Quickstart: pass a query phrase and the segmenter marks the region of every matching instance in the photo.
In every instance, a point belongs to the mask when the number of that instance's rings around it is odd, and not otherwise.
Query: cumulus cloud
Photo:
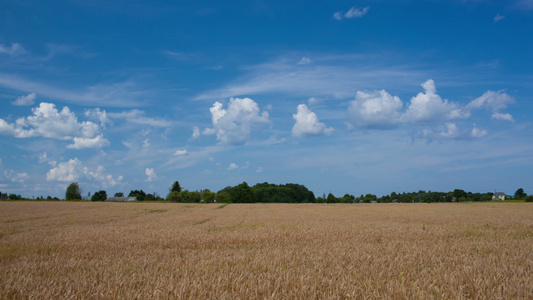
[[[74,113],[70,111],[68,107],[64,107],[60,112],[54,104],[42,102],[39,106],[32,109],[33,115],[23,118],[18,118],[14,124],[7,123],[4,119],[0,119],[0,134],[5,134],[12,135],[18,138],[24,138],[40,136],[50,138],[64,140],[73,140],[74,144],[66,146],[71,149],[94,148],[101,147],[109,143],[99,132],[99,126],[93,122],[85,121],[80,123]]]
[[[317,135],[328,135],[332,133],[334,129],[330,127],[326,127],[326,124],[319,121],[317,115],[313,112],[304,104],[300,104],[297,108],[297,113],[293,114],[293,118],[296,122],[292,129],[292,137],[301,137]]]
[[[193,129],[193,133],[191,139],[194,139],[192,140],[199,138],[201,135],[200,130],[198,126],[194,126]]]
[[[48,172],[46,177],[48,181],[61,181],[65,182],[72,181],[76,181],[82,173],[82,164],[80,160],[76,158],[68,160],[68,162],[64,162],[60,163],[55,167]]]
[[[466,107],[471,110],[478,109],[485,109],[492,112],[492,119],[504,121],[514,122],[512,115],[508,113],[501,113],[500,111],[508,107],[506,106],[515,102],[514,98],[500,90],[496,92],[489,90],[479,97],[469,103]]]
[[[357,92],[355,101],[350,102],[348,111],[350,116],[355,124],[359,126],[366,127],[386,128],[394,126],[400,122],[400,111],[402,110],[403,104],[399,97],[391,95],[384,90],[367,93],[365,92]]]
[[[223,104],[216,101],[210,109],[212,120],[213,128],[209,128],[203,131],[204,134],[216,134],[218,140],[222,143],[226,144],[239,145],[243,144],[250,139],[251,135],[252,129],[270,123],[268,111],[261,112],[256,102],[249,98],[231,98],[229,103],[227,109],[223,109]]]
[[[513,97],[510,96],[502,91],[493,92],[489,90],[481,96],[470,102],[467,106],[467,108],[472,109],[482,109],[482,108],[490,110],[494,112],[497,112],[501,110],[506,108],[508,104],[511,104],[515,102]]]
[[[103,137],[103,133],[93,138],[77,137],[73,137],[73,144],[67,145],[67,148],[72,149],[80,149],[91,148],[95,149],[104,147],[105,146],[109,145],[109,141]]]
[[[18,97],[12,104],[14,105],[21,106],[26,106],[33,105],[36,98],[36,94],[34,93],[30,93],[29,95],[23,96]]]
[[[492,114],[492,119],[494,119],[504,121],[514,122],[514,120],[511,114],[507,113],[502,113],[496,112]]]
[[[4,175],[9,181],[18,183],[22,183],[28,179],[30,178],[26,172],[18,173],[13,170],[5,170],[4,173]]]
[[[336,20],[341,20],[344,18],[350,19],[353,18],[360,18],[367,14],[369,9],[368,5],[367,7],[361,8],[351,7],[345,14],[341,11],[335,12],[333,16]]]
[[[91,178],[100,182],[104,188],[109,187],[113,187],[117,185],[122,182],[123,178],[123,176],[121,176],[115,177],[109,174],[105,174],[105,168],[102,166],[98,166],[96,170],[92,171],[90,170],[86,167],[83,168],[83,172],[87,177],[91,179]]]
[[[239,167],[238,165],[234,163],[230,163],[230,164],[227,169],[230,170],[234,170],[239,168]]]
[[[476,124],[474,124],[471,133],[471,137],[476,138],[480,138],[485,136],[489,133],[485,130],[483,130],[476,127]]]
[[[183,150],[181,149],[179,149],[172,155],[177,156],[182,156],[187,154],[187,150],[183,149]]]
[[[447,123],[445,124],[446,130],[440,133],[440,136],[446,138],[455,138],[459,137],[459,130],[456,124],[454,123]]]
[[[58,164],[48,172],[46,177],[47,181],[53,181],[72,182],[83,178],[90,180],[98,181],[104,188],[114,186],[122,182],[123,176],[114,177],[114,176],[105,173],[105,168],[100,165],[93,169],[84,166],[82,162],[77,157],[66,162],[62,162]]]
[[[457,140],[464,139],[481,138],[489,134],[486,130],[478,128],[474,122],[473,126],[471,130],[465,128],[461,129],[456,123],[450,122],[443,123],[445,124],[432,127],[431,129],[425,129],[421,130],[421,135],[424,139],[431,140],[453,139]]]
[[[100,108],[96,108],[94,109],[87,109],[85,112],[85,116],[93,120],[99,121],[101,126],[105,129],[106,128],[106,124],[112,124],[111,120],[107,117],[107,114],[105,110],[100,110]]]
[[[412,98],[405,113],[402,117],[402,120],[406,122],[428,122],[438,120],[451,120],[459,118],[465,118],[469,117],[469,113],[459,108],[457,104],[442,99],[436,92],[435,82],[430,79],[425,82],[422,85],[425,91]]]
[[[148,182],[152,182],[158,179],[158,178],[155,172],[154,168],[146,168],[145,170],[145,174],[147,177],[146,181]]]

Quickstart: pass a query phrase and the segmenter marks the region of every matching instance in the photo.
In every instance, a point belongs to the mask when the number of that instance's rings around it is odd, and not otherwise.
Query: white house
[[[502,201],[506,199],[506,194],[502,192],[497,192],[492,196],[492,200],[500,200]]]

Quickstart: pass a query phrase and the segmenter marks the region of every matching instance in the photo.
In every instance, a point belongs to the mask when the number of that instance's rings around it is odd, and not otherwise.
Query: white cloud
[[[234,163],[230,163],[229,167],[226,169],[231,170],[238,169],[239,167],[238,165]]]
[[[105,146],[109,145],[109,141],[107,139],[103,138],[103,134],[101,134],[93,138],[75,137],[73,139],[74,143],[66,146],[68,147],[66,148],[73,149],[80,149],[91,148],[95,149],[104,147]]]
[[[18,138],[25,138],[34,136],[35,134],[33,130],[25,130],[19,126],[15,125],[17,124],[11,124],[0,118],[0,134],[11,135],[12,135]],[[23,125],[24,119],[20,119],[16,122],[22,125]]]
[[[145,174],[147,177],[146,181],[148,182],[152,182],[158,179],[158,178],[154,170],[154,168],[146,168],[145,170]]]
[[[293,114],[293,118],[296,122],[292,129],[292,136],[297,137],[301,137],[317,135],[328,135],[332,133],[334,129],[330,127],[326,127],[326,124],[319,122],[317,115],[313,112],[304,104],[300,104],[297,108],[297,113]]]
[[[319,103],[324,99],[314,97],[310,97],[308,100],[308,102],[310,105],[314,105]]]
[[[148,92],[147,90],[135,90],[143,85],[137,82],[128,81],[111,84],[99,84],[76,90],[70,90],[64,87],[54,87],[21,78],[14,74],[10,74],[0,73],[0,86],[24,92],[31,91],[48,98],[60,100],[71,103],[85,104],[93,106],[100,105],[102,106],[125,107],[139,106],[142,103],[138,100],[144,94]]]
[[[494,19],[494,22],[497,22],[505,18],[506,17],[499,14],[498,14],[494,17],[493,21]]]
[[[30,93],[29,95],[23,96],[18,97],[12,104],[19,106],[26,106],[33,105],[36,98],[36,94],[34,93]]]
[[[91,171],[86,167],[83,168],[83,170],[84,174],[88,177],[96,180],[100,182],[103,188],[109,187],[113,187],[121,183],[123,179],[123,176],[113,177],[113,176],[109,174],[105,174],[105,168],[102,166],[98,166],[96,170],[95,171]]]
[[[372,62],[379,61],[387,61],[391,57],[373,53],[361,55],[326,56],[314,55],[312,67],[303,67],[294,63],[298,59],[282,57],[260,64],[250,66],[246,68],[246,74],[218,88],[200,93],[193,99],[200,100],[217,100],[223,98],[250,96],[277,93],[285,93],[298,98],[318,97],[324,99],[345,99],[353,96],[360,89],[380,90],[385,86],[400,89],[420,81],[422,71],[418,71],[421,67],[414,65],[408,69],[403,65],[398,65],[393,62],[385,64]]]
[[[193,129],[193,133],[191,139],[194,139],[192,140],[199,138],[201,135],[200,130],[198,126],[194,126]]]
[[[412,98],[405,113],[401,118],[404,122],[431,122],[441,120],[450,120],[460,118],[465,118],[469,117],[469,113],[460,109],[457,104],[442,99],[436,92],[435,82],[430,79],[425,82],[422,85],[425,91]]]
[[[66,146],[71,149],[92,148],[101,147],[110,143],[99,132],[99,128],[97,124],[87,121],[79,123],[74,113],[70,111],[68,107],[63,107],[62,111],[57,110],[54,104],[42,102],[39,106],[32,109],[33,115],[24,118],[20,118],[16,120],[15,124],[9,124],[0,118],[0,133],[12,135],[18,138],[25,138],[39,136],[63,140],[73,140],[74,144]]]
[[[369,7],[367,6],[368,7],[360,8],[351,7],[344,15],[345,18],[359,18],[363,16],[368,13]]]
[[[10,45],[12,46],[5,46],[4,44],[0,44],[0,54],[5,54],[13,56],[25,53],[26,52],[24,48],[19,44],[18,43],[14,43]]]
[[[221,142],[226,144],[239,145],[243,144],[250,139],[252,128],[271,123],[270,122],[268,112],[264,111],[261,113],[256,102],[249,98],[231,98],[227,109],[223,109],[223,104],[216,101],[210,109],[212,120],[213,128],[204,130],[204,134],[216,133],[217,139]]]
[[[502,113],[496,112],[492,114],[492,119],[494,119],[504,121],[514,122],[514,120],[511,114],[507,113]]]
[[[458,125],[452,122],[447,122],[442,125],[439,125],[430,129],[425,129],[421,130],[421,134],[424,139],[431,140],[454,139],[458,140],[461,139],[465,139],[480,138],[485,137],[489,133],[485,130],[481,129],[477,127],[475,123],[470,131],[465,129],[460,129]]]
[[[333,16],[335,20],[341,20],[344,18],[350,19],[353,18],[360,18],[367,14],[369,9],[368,5],[367,7],[361,8],[351,7],[345,14],[341,11],[335,12]]]
[[[100,165],[96,167],[97,168],[92,170],[84,165],[77,157],[66,162],[59,163],[46,174],[47,181],[57,181],[70,182],[79,180],[83,178],[93,181],[97,181],[103,188],[115,186],[121,183],[123,179],[123,176],[115,177],[109,174],[105,174],[105,168]]]
[[[105,129],[106,128],[106,124],[112,124],[111,120],[108,119],[107,114],[105,110],[100,110],[100,108],[97,108],[93,109],[89,109],[85,111],[85,116],[94,120],[95,120],[99,121],[101,126]]]
[[[150,146],[150,142],[148,138],[144,140],[143,143],[142,147],[145,148],[151,147]]]
[[[475,138],[480,138],[485,136],[489,133],[485,130],[483,130],[476,127],[476,124],[474,124],[471,132],[471,136]]]
[[[467,106],[467,108],[472,109],[479,109],[483,108],[491,110],[494,112],[497,112],[501,110],[506,108],[508,104],[511,104],[515,102],[514,98],[505,93],[501,91],[494,92],[489,90],[481,96],[470,102]]]
[[[177,149],[173,155],[176,156],[182,156],[187,154],[187,150],[183,149],[178,149],[178,151]]]
[[[400,112],[403,106],[403,103],[399,97],[391,95],[384,90],[379,91],[375,91],[371,93],[357,92],[355,101],[350,102],[348,110],[350,116],[355,124],[364,127],[372,127],[383,128],[393,126],[399,123],[400,119]]]
[[[455,138],[459,137],[459,130],[456,124],[454,123],[446,123],[445,126],[446,126],[446,130],[440,133],[440,136],[446,138]]]
[[[161,119],[145,117],[145,112],[137,109],[133,109],[133,110],[116,113],[109,113],[107,114],[110,118],[123,119],[131,123],[142,125],[147,125],[157,127],[170,127],[172,124],[172,122]]]
[[[47,163],[51,166],[55,166],[57,165],[57,161],[49,159],[46,152],[44,152],[40,154],[38,158],[39,163]]]
[[[5,172],[4,170],[4,175],[6,178],[12,182],[22,183],[28,179],[30,178],[26,172],[18,173],[17,173],[13,170],[6,170]]]
[[[48,181],[65,181],[63,182],[73,181],[77,180],[82,172],[82,165],[81,161],[76,158],[68,160],[68,162],[64,162],[60,163],[55,167],[48,172],[46,177]]]
[[[302,57],[298,62],[299,65],[304,65],[309,64],[313,62],[310,58],[306,57]]]

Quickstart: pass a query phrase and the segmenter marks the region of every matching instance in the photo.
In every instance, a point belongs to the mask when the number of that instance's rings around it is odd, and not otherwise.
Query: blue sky
[[[0,191],[28,196],[63,196],[68,183],[79,182],[84,194],[104,189],[110,194],[138,189],[166,196],[171,183],[177,179],[188,190],[217,189],[247,181],[251,185],[260,182],[303,184],[318,194],[384,194],[422,190],[449,191],[458,188],[474,192],[515,192],[519,187],[532,195],[533,135],[533,0],[492,1],[488,0],[410,1],[112,1],[4,1],[0,5]]]

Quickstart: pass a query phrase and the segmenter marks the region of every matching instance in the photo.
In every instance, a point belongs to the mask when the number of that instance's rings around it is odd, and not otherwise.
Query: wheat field
[[[0,202],[0,298],[7,299],[325,299],[533,299],[533,205],[526,203],[388,204],[232,204],[225,206],[216,204],[45,202]]]

